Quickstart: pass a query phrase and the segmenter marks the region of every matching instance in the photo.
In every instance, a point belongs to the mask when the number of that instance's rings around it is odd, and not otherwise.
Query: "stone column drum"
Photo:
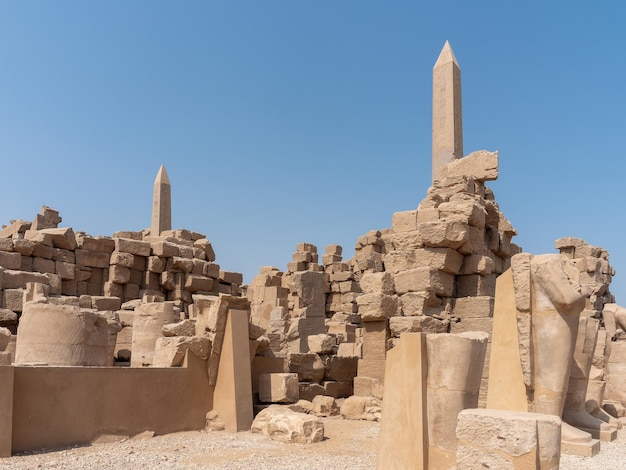
[[[15,365],[38,364],[52,366],[106,366],[108,355],[108,339],[109,333],[107,321],[104,317],[93,311],[82,309],[78,306],[68,305],[59,305],[40,302],[27,302],[24,306],[18,329],[15,357]]]
[[[142,304],[135,309],[135,317],[133,322],[131,362],[131,367],[137,367],[152,366],[154,354],[157,339],[162,337],[162,329],[165,324],[176,322],[180,320],[178,311],[174,306],[174,302],[156,302],[150,303]]]

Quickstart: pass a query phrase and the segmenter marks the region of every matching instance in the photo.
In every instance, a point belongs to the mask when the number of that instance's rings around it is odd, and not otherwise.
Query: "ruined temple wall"
[[[148,232],[117,232],[112,237],[92,236],[57,226],[61,220],[57,212],[45,207],[34,222],[15,221],[0,231],[0,299],[3,316],[10,317],[9,312],[21,314],[23,291],[27,282],[37,282],[49,286],[49,295],[78,296],[92,296],[92,307],[99,310],[119,310],[122,303],[142,298],[145,294],[161,300],[172,300],[188,317],[193,293],[240,295],[243,276],[239,273],[224,271],[215,262],[215,254],[210,243],[203,234],[185,230],[164,231],[159,237],[148,236]],[[15,316],[7,325],[15,330]]]

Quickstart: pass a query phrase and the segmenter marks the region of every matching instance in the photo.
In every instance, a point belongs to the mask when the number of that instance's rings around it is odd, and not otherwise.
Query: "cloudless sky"
[[[60,211],[64,225],[96,235],[110,235],[119,230],[141,230],[150,226],[152,187],[159,165],[165,164],[172,184],[173,226],[206,233],[224,270],[243,272],[248,283],[264,264],[285,269],[298,242],[315,243],[322,254],[327,244],[339,243],[348,259],[360,234],[390,226],[393,212],[415,209],[430,187],[432,67],[446,39],[450,41],[462,71],[465,154],[479,149],[500,150],[500,178],[489,183],[503,212],[520,234],[513,240],[532,254],[555,252],[554,239],[572,235],[607,249],[617,274],[611,287],[619,302],[626,303],[625,205],[626,173],[626,3],[618,1],[490,1],[476,2],[235,0],[209,1],[0,1],[0,224],[15,219],[32,220],[44,204]]]

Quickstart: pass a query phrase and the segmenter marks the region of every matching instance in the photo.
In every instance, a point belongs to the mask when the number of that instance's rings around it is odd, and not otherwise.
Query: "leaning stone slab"
[[[457,451],[457,468],[468,469],[503,468],[534,468],[544,470],[558,469],[560,457],[561,425],[561,418],[551,415],[488,409],[466,409],[459,413],[456,434],[458,440]]]
[[[261,433],[276,441],[290,443],[312,443],[321,441],[324,436],[324,426],[322,421],[318,418],[308,414],[295,412],[285,407],[278,405],[273,405],[259,412],[252,425],[251,431],[257,433]]]

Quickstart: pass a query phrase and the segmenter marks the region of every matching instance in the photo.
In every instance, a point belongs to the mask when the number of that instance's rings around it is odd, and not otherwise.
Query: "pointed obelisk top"
[[[159,236],[164,231],[171,230],[171,187],[169,178],[164,165],[161,165],[156,177],[154,184],[152,210],[152,220],[150,234],[153,236]]]
[[[452,62],[458,66],[458,63],[448,40],[447,39],[440,53],[434,66],[434,68],[447,63]]]
[[[160,183],[166,184],[170,184],[170,181],[166,170],[164,165],[161,165],[159,170],[155,179],[155,184]]]
[[[440,171],[446,164],[463,157],[462,113],[461,96],[461,72],[449,42],[447,40],[433,68],[433,97],[432,120],[432,178],[433,184],[439,177]]]

